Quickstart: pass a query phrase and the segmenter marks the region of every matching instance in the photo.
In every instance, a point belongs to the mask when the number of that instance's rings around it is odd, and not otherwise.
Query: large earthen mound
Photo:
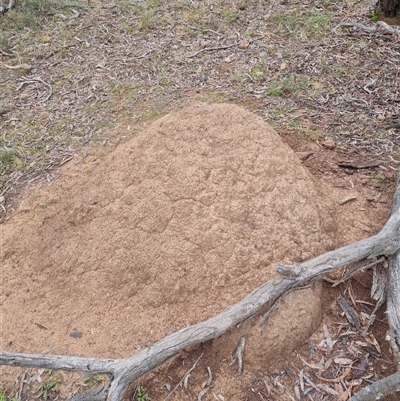
[[[283,143],[273,129],[261,119],[237,106],[222,104],[199,104],[161,118],[136,137],[103,159],[101,165],[87,173],[87,178],[77,186],[64,190],[62,182],[54,196],[32,202],[5,224],[6,238],[3,248],[3,308],[2,348],[12,351],[64,353],[106,357],[124,357],[182,327],[209,318],[275,275],[274,264],[301,261],[333,248],[334,230],[331,207],[311,175],[302,165],[291,149]]]

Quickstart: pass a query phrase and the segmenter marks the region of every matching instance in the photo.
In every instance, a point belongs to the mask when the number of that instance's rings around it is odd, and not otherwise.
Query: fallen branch
[[[0,352],[0,365],[27,367],[36,367],[74,371],[84,371],[93,374],[107,374],[110,378],[110,385],[107,393],[101,392],[101,400],[114,401],[120,401],[129,386],[132,382],[160,365],[185,348],[217,338],[237,324],[256,314],[267,303],[275,300],[287,291],[338,269],[346,264],[353,263],[366,258],[372,258],[384,255],[390,258],[392,264],[397,270],[391,278],[391,284],[389,288],[388,301],[393,302],[393,312],[388,311],[395,344],[399,345],[399,289],[400,285],[398,264],[400,249],[400,168],[399,177],[390,218],[380,232],[376,235],[330,252],[294,266],[277,266],[277,270],[283,277],[273,279],[265,283],[237,303],[227,308],[220,314],[204,322],[184,328],[164,338],[135,355],[124,359],[113,360],[62,356],[45,356],[6,352]],[[99,400],[99,393],[94,399],[89,393],[79,395],[79,400]]]
[[[400,391],[400,370],[394,374],[383,379],[369,386],[362,389],[356,394],[347,401],[374,401],[398,391]]]
[[[370,27],[362,24],[360,23],[344,23],[346,22],[340,23],[331,30],[331,33],[336,33],[337,29],[341,28],[342,27],[353,27],[358,28],[365,31],[369,33],[375,33],[377,32],[379,27],[381,27],[385,30],[391,33],[393,33],[397,35],[399,40],[400,40],[400,29],[397,29],[392,27],[386,23],[382,21],[378,21],[375,26]]]
[[[389,257],[389,287],[387,301],[387,312],[389,324],[392,349],[393,349],[398,366],[398,370],[400,371],[400,249],[399,249]],[[397,189],[393,201],[391,212],[391,217],[400,209],[400,168],[397,178]]]

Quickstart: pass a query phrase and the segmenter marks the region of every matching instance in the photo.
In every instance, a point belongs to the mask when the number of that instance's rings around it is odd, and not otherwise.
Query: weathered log
[[[369,386],[362,389],[347,401],[374,401],[398,391],[400,391],[400,370],[394,374],[383,379]]]
[[[387,302],[387,311],[389,326],[390,339],[392,348],[397,362],[398,369],[400,372],[400,250],[389,258],[389,286]]]
[[[400,250],[398,250],[389,257],[389,287],[387,299],[387,312],[390,331],[391,345],[397,361],[399,372],[400,370]],[[397,179],[397,189],[395,193],[391,210],[391,216],[393,216],[396,212],[400,210],[400,167],[399,169]]]
[[[400,391],[400,249],[389,257],[389,287],[387,297],[387,311],[389,327],[389,332],[391,345],[397,364],[398,372],[386,378],[380,380],[364,388],[348,400],[351,401],[374,401],[392,393]],[[394,197],[390,215],[393,216],[400,208],[400,168],[397,178],[397,189]]]
[[[388,299],[388,309],[390,326],[393,333],[395,352],[398,352],[399,340],[399,322],[400,316],[399,309],[400,295],[399,265],[400,243],[400,170],[390,218],[378,234],[322,255],[294,266],[277,266],[277,270],[283,277],[270,280],[262,285],[236,304],[232,305],[216,316],[206,321],[180,330],[164,338],[137,354],[127,358],[115,360],[58,356],[45,356],[6,352],[0,352],[0,365],[27,367],[36,367],[89,372],[93,374],[107,374],[110,378],[110,386],[107,393],[104,388],[94,394],[84,393],[75,398],[75,400],[95,400],[120,401],[129,386],[132,382],[160,365],[183,349],[218,337],[237,324],[256,314],[267,303],[275,300],[289,290],[334,271],[347,264],[368,258],[373,258],[383,255],[390,258],[391,272]]]
[[[367,26],[360,23],[352,23],[354,22],[346,23],[347,22],[340,23],[334,27],[331,31],[331,33],[336,33],[337,30],[342,27],[354,27],[365,31],[369,33],[373,33],[377,32],[378,28],[383,28],[384,30],[397,35],[400,40],[400,30],[392,27],[385,22],[383,21],[378,21],[377,23],[372,26]]]

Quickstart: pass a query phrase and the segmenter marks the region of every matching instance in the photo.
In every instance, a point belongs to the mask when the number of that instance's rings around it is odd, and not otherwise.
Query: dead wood
[[[389,285],[387,297],[387,311],[391,346],[397,362],[398,371],[394,374],[370,385],[361,390],[348,401],[374,401],[392,393],[400,391],[400,248],[394,254],[389,257]],[[393,204],[391,210],[391,218],[400,208],[400,168],[397,177],[397,189],[393,200]]]
[[[395,392],[400,391],[400,370],[394,374],[383,379],[369,386],[364,388],[347,401],[374,401],[383,397],[391,394]]]
[[[382,255],[389,257],[390,279],[388,297],[388,312],[390,328],[392,335],[392,345],[399,362],[400,334],[400,168],[397,187],[389,220],[378,234],[319,256],[295,266],[276,266],[282,277],[273,279],[265,283],[237,303],[227,308],[220,314],[204,322],[184,328],[162,339],[139,353],[128,358],[115,360],[61,356],[51,356],[33,355],[10,352],[0,352],[0,365],[57,369],[72,371],[84,371],[93,374],[105,374],[110,376],[110,385],[107,393],[104,389],[95,393],[84,393],[74,398],[75,400],[95,400],[120,401],[129,386],[132,382],[160,365],[185,348],[217,338],[237,324],[256,314],[265,304],[278,298],[288,291],[305,283],[323,276],[345,265],[367,258],[375,258]],[[380,389],[378,382],[373,385]],[[400,376],[393,375],[395,379]],[[399,384],[392,389],[398,388]]]
[[[387,304],[387,312],[390,330],[390,337],[391,345],[397,361],[398,369],[400,372],[400,249],[393,256],[389,258],[389,286]]]
[[[371,27],[364,25],[360,23],[344,23],[346,22],[340,23],[331,30],[331,33],[336,33],[337,29],[341,28],[342,27],[353,27],[358,28],[365,31],[369,33],[376,33],[379,27],[383,28],[384,30],[397,35],[399,40],[400,38],[400,30],[392,27],[386,23],[382,21],[378,21],[375,25]]]
[[[389,257],[389,286],[387,300],[387,312],[390,330],[390,335],[391,343],[397,362],[399,372],[400,370],[400,248],[394,254]],[[395,194],[391,211],[391,217],[400,210],[400,168],[397,178],[397,189]]]

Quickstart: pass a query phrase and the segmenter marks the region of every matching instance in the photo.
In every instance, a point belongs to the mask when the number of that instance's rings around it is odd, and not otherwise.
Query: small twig
[[[67,158],[62,160],[58,165],[58,167],[60,167],[67,163],[69,161],[73,159],[74,155],[68,157]]]
[[[47,330],[48,330],[50,329],[46,326],[38,322],[35,322],[36,325],[40,328]]]
[[[377,167],[383,163],[379,160],[373,159],[369,160],[363,161],[356,161],[342,162],[338,163],[338,166],[343,168],[364,169],[373,167]]]
[[[338,383],[340,382],[350,374],[351,370],[351,368],[350,367],[345,369],[343,374],[340,376],[336,378],[330,379],[325,378],[317,374],[315,374],[317,378],[321,380],[322,381],[330,383]]]
[[[369,91],[369,87],[373,86],[377,81],[377,79],[373,79],[369,82],[364,86],[363,85],[363,90],[370,94],[373,92],[370,89]]]
[[[233,358],[238,360],[238,373],[239,377],[242,373],[243,369],[243,356],[246,338],[246,336],[242,336],[240,340],[234,356],[235,357]]]
[[[71,19],[75,19],[79,17],[80,15],[80,14],[77,10],[73,9],[70,10],[74,15],[69,18]]]
[[[20,64],[13,66],[8,65],[4,63],[1,63],[1,65],[9,69],[27,69],[27,70],[31,69],[31,66],[27,64]]]
[[[229,45],[217,47],[207,47],[202,49],[197,52],[190,55],[186,56],[188,58],[192,58],[204,52],[209,51],[225,50],[236,46],[239,46],[240,43],[239,42]],[[249,43],[252,43],[259,40],[263,39],[266,36],[263,36],[249,40]]]
[[[201,401],[203,396],[209,391],[210,387],[208,387],[204,388],[200,393],[199,392],[198,399],[196,400]]]
[[[195,57],[200,54],[204,52],[209,51],[225,50],[239,45],[239,43],[235,43],[233,44],[224,46],[216,47],[207,47],[202,49],[197,52],[190,55],[186,56],[187,58],[191,58]]]
[[[342,205],[354,200],[355,200],[358,198],[354,195],[350,195],[346,197],[339,201],[339,205]]]
[[[249,42],[250,44],[255,42],[256,41],[261,40],[265,38],[265,35],[255,38],[249,40]]]
[[[57,17],[63,20],[67,20],[67,17],[63,14],[59,13],[54,15],[56,16],[54,17]]]
[[[208,377],[206,385],[208,388],[211,384],[212,380],[212,375],[211,368],[209,367],[207,367]]]
[[[21,395],[23,390],[24,382],[26,377],[26,373],[24,371],[21,377],[21,381],[17,395],[16,394],[17,399],[21,398]]]
[[[203,355],[204,352],[201,353],[201,354],[190,369],[189,369],[183,377],[179,382],[172,390],[167,396],[164,400],[165,401],[169,399],[169,398],[176,390],[185,380],[188,375],[194,370],[197,364]]]
[[[133,60],[142,59],[146,57],[148,55],[155,51],[155,49],[153,49],[139,56],[136,56],[122,60],[125,62],[128,62]]]
[[[355,311],[342,296],[340,296],[337,302],[344,313],[348,321],[353,325],[359,330],[361,330],[361,326],[359,318],[356,312]]]

